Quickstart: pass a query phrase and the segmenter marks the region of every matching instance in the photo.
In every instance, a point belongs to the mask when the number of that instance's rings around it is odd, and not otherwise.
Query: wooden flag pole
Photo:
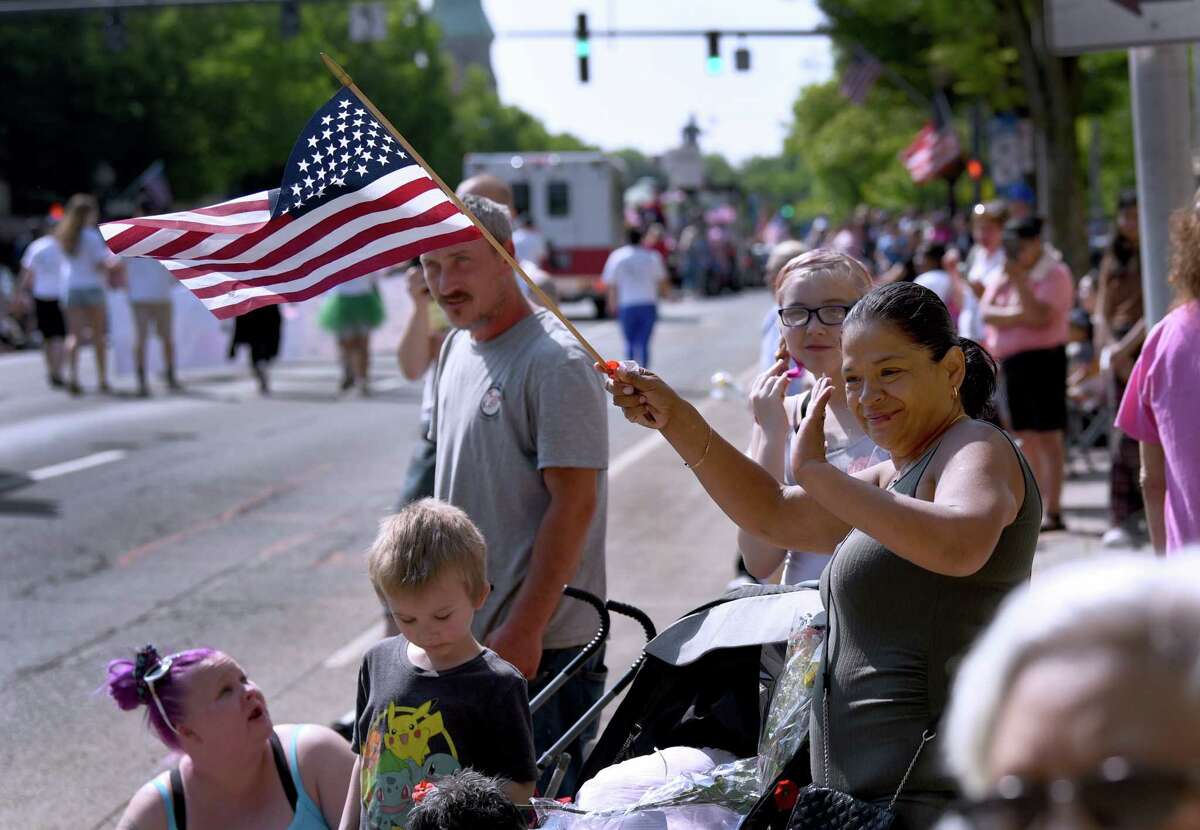
[[[615,369],[615,362],[607,362],[567,317],[562,312],[557,303],[538,286],[525,272],[513,255],[487,230],[432,168],[358,87],[342,67],[322,51],[320,56],[328,69],[341,84],[352,91],[416,162],[421,166],[457,207],[474,225],[511,268],[521,277],[543,306],[553,313],[597,363],[607,368],[610,373]]]

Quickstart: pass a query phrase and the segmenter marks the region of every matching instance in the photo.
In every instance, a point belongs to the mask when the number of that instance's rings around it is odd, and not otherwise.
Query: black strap
[[[170,782],[172,811],[174,815],[174,823],[176,830],[186,830],[187,824],[185,799],[181,773],[177,767],[171,770],[169,778]]]
[[[269,738],[276,768],[284,790],[293,813],[295,813],[298,797],[296,786],[291,774],[283,747],[277,734],[273,730]]]

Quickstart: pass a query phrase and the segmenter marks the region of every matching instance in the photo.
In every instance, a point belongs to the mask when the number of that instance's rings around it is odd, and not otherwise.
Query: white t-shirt
[[[74,256],[65,256],[66,263],[62,288],[64,292],[76,288],[104,288],[102,266],[113,257],[98,231],[88,227],[81,234]]]
[[[604,285],[616,285],[619,307],[656,304],[659,284],[668,276],[661,256],[657,251],[634,245],[625,245],[609,255],[603,270]]]
[[[170,303],[171,292],[178,282],[158,260],[142,257],[133,257],[125,259],[129,299],[134,302],[153,303]]]
[[[548,251],[545,239],[539,231],[525,227],[514,229],[512,239],[517,259],[540,263],[546,258]]]
[[[968,258],[967,279],[973,283],[981,283],[985,286],[1002,276],[1006,258],[1003,247],[999,247],[994,251],[990,253],[980,245],[976,245],[972,250]]]
[[[56,300],[60,297],[66,268],[66,258],[55,237],[47,235],[34,240],[25,250],[21,259],[21,267],[33,273],[33,294],[36,299],[45,301]]]
[[[982,336],[982,327],[979,322],[978,301],[969,287],[964,286],[959,298],[959,306],[956,310],[952,305],[953,291],[953,279],[949,273],[939,269],[923,273],[913,281],[935,292],[951,312],[953,319],[955,310],[958,316],[953,320],[958,336],[968,338],[978,342]]]

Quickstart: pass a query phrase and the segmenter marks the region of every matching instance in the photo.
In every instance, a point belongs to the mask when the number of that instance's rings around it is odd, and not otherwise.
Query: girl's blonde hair
[[[873,285],[870,275],[862,264],[855,258],[829,248],[817,248],[802,254],[792,259],[783,267],[777,280],[776,291],[777,299],[789,280],[823,276],[846,280],[860,288],[864,294],[871,289]]]
[[[86,194],[75,194],[70,199],[65,208],[63,218],[55,232],[55,236],[62,249],[70,256],[74,256],[78,249],[80,239],[85,226],[92,223],[98,214],[98,202],[93,196]]]

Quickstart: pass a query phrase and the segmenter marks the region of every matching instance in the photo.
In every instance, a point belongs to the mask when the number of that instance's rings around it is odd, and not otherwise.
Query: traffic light
[[[708,73],[713,75],[720,74],[723,68],[723,63],[720,53],[719,44],[720,36],[720,32],[708,32],[706,35],[708,43],[708,55],[706,65]]]
[[[967,161],[966,171],[970,179],[977,182],[983,178],[984,172],[983,164],[977,159],[972,158]]]
[[[586,84],[589,80],[589,66],[590,46],[587,13],[577,13],[576,38],[576,53],[578,61],[579,81]]]
[[[744,42],[739,44],[735,52],[735,69],[740,72],[745,72],[750,70],[751,66],[751,58],[749,49]]]
[[[299,0],[282,0],[280,12],[280,32],[282,38],[287,39],[294,37],[300,33],[300,15]]]

